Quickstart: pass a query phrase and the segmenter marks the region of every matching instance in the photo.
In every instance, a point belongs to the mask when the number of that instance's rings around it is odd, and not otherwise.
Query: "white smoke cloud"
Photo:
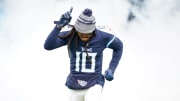
[[[139,8],[133,6],[126,0],[80,0],[4,0],[0,0],[0,47],[1,45],[0,54],[0,101],[37,101],[42,100],[47,101],[52,100],[56,101],[64,99],[66,101],[68,101],[68,90],[64,85],[69,69],[68,55],[65,47],[49,52],[43,49],[44,42],[47,36],[54,26],[53,21],[58,20],[62,13],[66,12],[72,5],[74,8],[72,14],[73,18],[71,22],[73,24],[80,12],[85,8],[92,8],[94,12],[93,13],[96,18],[98,25],[106,25],[111,26],[114,30],[116,35],[121,38],[124,43],[124,52],[119,66],[115,75],[115,80],[111,83],[106,83],[103,94],[103,101],[115,100],[132,101],[130,100],[139,101],[171,101],[169,100],[179,101],[180,88],[179,69],[180,64],[178,60],[180,56],[179,52],[180,48],[178,44],[179,43],[180,9],[179,7],[180,3],[178,0],[144,0],[143,7]],[[130,10],[131,8],[136,17],[128,23],[127,19]],[[110,56],[104,56],[104,69],[107,68]],[[109,93],[114,91],[119,92],[112,95]],[[138,4],[138,0],[134,0],[136,1]]]

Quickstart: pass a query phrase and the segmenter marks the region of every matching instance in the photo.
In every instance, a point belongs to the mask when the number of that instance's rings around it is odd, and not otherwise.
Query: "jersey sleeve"
[[[64,34],[68,33],[68,31],[59,32],[62,30],[55,27],[50,33],[46,39],[44,44],[44,48],[47,50],[52,50],[59,47],[63,46],[67,44],[67,41],[65,39],[61,38],[58,37],[59,34],[65,35]]]
[[[118,65],[122,55],[123,49],[123,44],[121,40],[117,37],[114,36],[112,40],[110,41],[112,42],[109,42],[107,47],[111,49],[113,49],[113,53],[111,61],[109,65],[109,70],[110,68],[113,72],[113,74],[117,66]]]
[[[109,48],[113,50],[113,54],[109,65],[109,70],[110,68],[113,72],[113,74],[115,70],[118,65],[122,55],[123,49],[123,44],[121,40],[117,37],[114,35],[112,34],[114,33],[111,28],[107,27],[105,32],[107,32],[108,33],[106,38],[107,40],[106,48]],[[104,26],[103,29],[105,29]]]
[[[106,26],[99,26],[96,28],[104,32],[105,33],[107,34],[104,35],[105,37],[106,48],[109,48],[113,50],[113,54],[109,65],[109,70],[110,68],[113,72],[113,74],[118,65],[122,55],[123,49],[123,44],[121,40],[117,37],[114,35],[113,35],[114,33],[112,29],[110,27]]]

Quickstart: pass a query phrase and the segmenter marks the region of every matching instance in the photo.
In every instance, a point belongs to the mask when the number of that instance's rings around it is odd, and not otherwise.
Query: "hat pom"
[[[92,17],[92,10],[87,8],[83,11],[83,14],[90,17],[91,15]]]

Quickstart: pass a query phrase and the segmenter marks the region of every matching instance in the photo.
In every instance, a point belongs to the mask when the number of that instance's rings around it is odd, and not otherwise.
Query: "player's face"
[[[86,34],[78,32],[78,35],[80,39],[84,42],[85,42],[89,41],[93,34],[91,33]]]

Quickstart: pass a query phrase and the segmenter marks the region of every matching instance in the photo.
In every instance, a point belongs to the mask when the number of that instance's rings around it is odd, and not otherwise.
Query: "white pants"
[[[74,90],[70,89],[70,93],[68,94],[70,94],[69,99],[69,101],[100,101],[102,90],[102,86],[98,85],[95,85],[90,88],[82,90]]]

